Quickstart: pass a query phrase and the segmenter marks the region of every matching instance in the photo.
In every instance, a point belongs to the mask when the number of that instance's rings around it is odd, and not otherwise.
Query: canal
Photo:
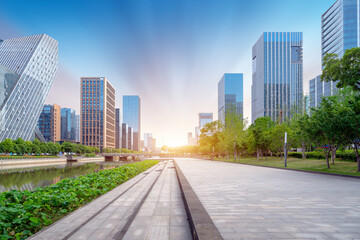
[[[24,167],[19,167],[18,165],[16,169],[6,169],[0,170],[0,192],[11,190],[33,190],[37,187],[42,187],[54,184],[65,178],[73,178],[90,173],[99,171],[105,169],[115,168],[123,165],[123,163],[115,162],[93,162],[89,163],[64,163],[44,166],[40,165],[31,165],[33,166],[24,165]]]

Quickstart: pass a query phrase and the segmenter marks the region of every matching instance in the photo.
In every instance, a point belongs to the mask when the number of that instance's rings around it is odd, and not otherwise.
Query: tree
[[[302,158],[306,158],[306,152],[310,150],[311,146],[311,139],[306,129],[309,124],[309,120],[310,118],[306,111],[302,114],[294,114],[294,115],[291,120],[290,126],[292,130],[294,144],[297,146],[301,146],[302,152]]]
[[[63,142],[61,145],[61,149],[63,152],[67,152],[69,153],[74,152],[75,148],[74,144],[73,144],[70,142]]]
[[[9,153],[13,153],[15,151],[14,146],[14,144],[12,140],[10,139],[6,139],[0,143],[0,152],[7,153],[5,154]]]
[[[210,153],[217,152],[217,154],[220,150],[220,145],[222,134],[223,126],[221,122],[217,120],[206,124],[202,127],[199,141],[200,147],[200,151],[210,154]]]
[[[283,156],[282,153],[284,151],[285,145],[285,132],[287,132],[288,142],[290,142],[290,139],[292,139],[292,132],[290,128],[288,126],[286,122],[282,122],[281,124],[278,124],[271,128],[269,132],[270,143],[271,149],[279,153],[281,157],[281,161]],[[291,144],[288,144],[288,145],[289,146]]]
[[[323,59],[323,73],[321,76],[322,81],[327,81],[325,82],[333,81],[337,81],[337,88],[342,88],[346,86],[350,86],[356,91],[360,91],[360,49],[358,46],[357,48],[347,49],[345,53],[340,60],[336,54],[330,53],[326,54]]]
[[[256,152],[257,156],[257,160],[259,160],[259,155],[265,153],[270,149],[270,145],[271,141],[270,139],[269,130],[274,126],[274,122],[272,121],[270,117],[261,117],[256,119],[254,123],[250,126],[249,131],[251,131],[251,134],[250,139],[253,141],[249,143],[253,146],[251,146]]]

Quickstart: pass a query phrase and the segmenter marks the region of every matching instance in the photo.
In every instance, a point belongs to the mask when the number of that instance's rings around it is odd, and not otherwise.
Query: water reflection
[[[11,190],[32,190],[37,187],[41,187],[49,185],[54,184],[65,178],[72,178],[87,174],[93,172],[97,172],[104,169],[108,169],[118,167],[122,165],[122,163],[96,162],[98,163],[68,163],[60,165],[46,166],[36,166],[25,168],[21,168],[9,170],[4,170],[0,171],[0,192]]]

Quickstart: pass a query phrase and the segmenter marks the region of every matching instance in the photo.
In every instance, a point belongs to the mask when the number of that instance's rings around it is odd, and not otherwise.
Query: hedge
[[[356,157],[355,153],[351,150],[346,150],[348,151],[337,151],[336,156],[338,159],[350,161],[356,161]],[[307,152],[306,157],[306,158],[319,159],[325,159],[325,156],[320,152]],[[288,152],[288,156],[296,158],[302,158],[302,152]]]

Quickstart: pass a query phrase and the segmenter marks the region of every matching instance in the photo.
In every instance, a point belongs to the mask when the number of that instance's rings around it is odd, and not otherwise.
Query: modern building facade
[[[80,115],[75,115],[75,140],[78,144],[80,141]]]
[[[67,141],[76,142],[76,117],[75,110],[70,108],[61,108],[61,140],[63,141]]]
[[[20,137],[25,140],[33,140],[35,130],[38,120],[43,109],[45,100],[52,85],[58,69],[58,42],[52,38],[45,34],[2,40],[0,43],[0,142],[7,138],[15,139]]]
[[[140,147],[141,125],[141,106],[140,97],[136,95],[125,95],[127,96],[123,96],[123,123],[127,123],[129,127],[133,127],[133,132],[136,133],[136,140],[134,137],[133,142],[133,150],[138,151],[139,151]]]
[[[213,121],[213,113],[200,113],[198,114],[199,118],[199,128],[201,129],[204,125]]]
[[[126,123],[122,123],[121,132],[121,148],[128,149],[128,124]]]
[[[144,147],[146,148],[150,148],[152,143],[152,133],[144,133]]]
[[[273,121],[282,121],[290,117],[292,113],[300,110],[303,99],[303,59],[302,55],[303,49],[303,32],[264,32],[256,42],[252,49],[252,123],[259,117],[270,116]]]
[[[338,0],[321,16],[322,48],[322,58],[328,53],[336,53],[340,59],[343,56],[346,50],[356,47],[360,47],[360,5],[358,0]],[[321,82],[320,75],[309,81],[310,99],[310,107],[318,107],[321,101],[322,97],[333,95],[336,93],[336,82]]]
[[[196,139],[197,138],[193,137],[193,133],[192,132],[188,132],[187,138],[188,142],[188,145],[195,145],[196,143]]]
[[[218,84],[218,119],[223,122],[225,121],[225,116],[227,112],[231,111],[235,111],[236,114],[243,116],[243,73],[225,73],[220,80]],[[200,119],[200,114],[199,117]],[[200,127],[200,122],[199,125]]]
[[[127,149],[132,150],[134,150],[134,141],[133,137],[134,131],[132,127],[128,127],[128,144]]]
[[[45,141],[50,142],[56,142],[61,140],[61,108],[59,105],[53,104],[55,105],[44,105],[44,106],[37,123],[37,126],[45,140]]]
[[[80,117],[81,143],[88,146],[97,147],[101,149],[106,148],[115,148],[115,89],[105,77],[81,77],[81,113]]]
[[[114,109],[116,110],[115,117],[115,147],[116,149],[120,149],[121,147],[121,135],[120,137],[121,130],[120,123],[121,125],[120,121],[121,117],[120,119],[120,109],[118,108]]]

